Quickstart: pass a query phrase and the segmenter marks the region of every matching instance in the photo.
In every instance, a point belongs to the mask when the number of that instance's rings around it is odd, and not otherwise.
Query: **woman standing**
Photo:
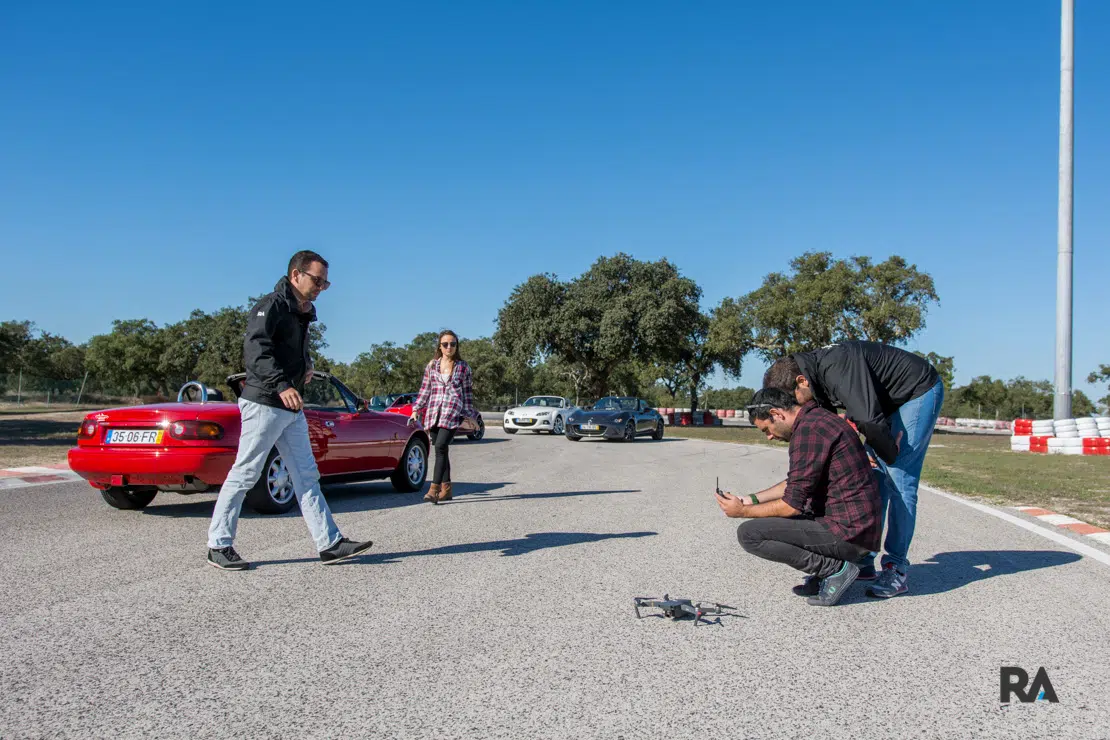
[[[433,480],[424,499],[436,503],[450,500],[452,496],[451,467],[449,456],[449,445],[465,420],[476,419],[478,414],[473,404],[471,368],[460,356],[458,336],[452,331],[446,330],[439,335],[434,357],[425,368],[422,384],[412,412],[411,423],[419,422],[421,410],[425,411],[424,424],[428,431],[436,452]]]

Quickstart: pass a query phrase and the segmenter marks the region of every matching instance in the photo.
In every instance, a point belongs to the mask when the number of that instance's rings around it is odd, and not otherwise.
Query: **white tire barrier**
[[[1082,441],[1078,438],[1056,438],[1048,440],[1048,454],[1073,455],[1082,455],[1083,450]]]
[[[1082,419],[1046,420],[1015,419],[1010,425],[1013,432],[1010,445],[1011,451],[1063,455],[1097,455],[1110,456],[1110,417],[1091,417]]]

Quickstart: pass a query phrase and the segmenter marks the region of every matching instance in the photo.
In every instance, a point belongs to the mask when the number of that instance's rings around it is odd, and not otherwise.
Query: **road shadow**
[[[453,497],[451,501],[440,505],[451,505],[469,503],[487,503],[516,500],[544,499],[626,493],[640,493],[641,489],[592,490],[588,491],[577,491],[530,493],[490,496],[485,496],[471,492],[465,498],[459,499],[455,494],[458,490],[457,486],[453,492]]]
[[[453,499],[462,496],[466,496],[485,495],[492,491],[500,489],[512,484],[512,482],[478,482],[474,483],[460,482],[453,483],[452,493]],[[430,481],[425,483],[425,487],[422,489],[421,494],[427,491]]]
[[[386,553],[369,553],[329,567],[341,567],[357,564],[394,564],[411,557],[459,554],[500,550],[503,557],[518,556],[545,549],[617,539],[639,538],[658,535],[655,531],[622,533],[592,533],[550,532],[530,534],[518,539],[493,541],[453,545],[427,549]],[[278,560],[252,561],[254,566],[280,565],[319,562],[317,558],[290,558]]]
[[[924,561],[911,563],[908,592],[896,598],[933,595],[952,591],[972,583],[990,578],[1069,564],[1082,559],[1080,555],[1070,552],[1035,550],[989,550],[985,551],[960,551],[939,553]],[[884,600],[868,596],[866,592],[875,582],[856,581],[844,595],[839,605],[873,603]]]
[[[694,621],[692,616],[687,615],[674,619],[660,613],[645,613],[638,619],[643,620],[647,620],[656,618],[671,622],[688,625],[695,628],[708,627],[722,627],[726,625],[721,619],[726,618],[749,619],[749,617],[735,610],[733,610],[710,616],[703,616],[695,627]]]
[[[367,481],[363,482],[323,485],[323,492],[332,512],[337,514],[392,509],[424,503],[422,498],[427,489],[427,485],[419,491],[410,493],[397,493],[388,481]],[[152,504],[141,511],[144,515],[187,518],[210,518],[218,492],[181,496],[181,503],[161,503],[179,495],[174,493],[159,493]],[[283,514],[259,514],[244,504],[240,516],[245,519],[264,518],[301,517],[297,506]],[[507,484],[494,484],[500,487]]]
[[[984,579],[1070,564],[1083,559],[1076,553],[1051,550],[989,550],[985,551],[962,551],[938,553],[925,561],[910,565],[910,591],[903,596],[922,596],[948,592]]]
[[[464,436],[457,437],[451,442],[452,446],[459,444],[468,445],[482,445],[487,444],[500,443],[509,441],[507,437],[491,437],[488,432],[479,440],[472,440]]]
[[[656,536],[657,532],[643,531],[644,532],[610,533],[549,532],[527,534],[523,538],[451,545],[421,550],[404,551],[389,553],[372,553],[356,559],[352,559],[351,563],[373,564],[386,564],[397,563],[405,559],[414,557],[448,555],[497,551],[504,557],[525,555],[541,550],[618,539],[629,539]],[[280,562],[301,562],[294,560],[258,564],[276,564]]]

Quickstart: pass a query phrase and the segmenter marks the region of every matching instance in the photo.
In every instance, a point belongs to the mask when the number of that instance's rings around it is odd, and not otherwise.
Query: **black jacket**
[[[316,318],[315,306],[311,307],[307,313],[301,313],[297,296],[287,278],[283,276],[276,285],[274,292],[265,296],[251,309],[244,341],[244,359],[246,375],[241,396],[247,400],[277,408],[285,408],[279,394],[290,388],[296,388],[303,396],[306,373],[311,366],[308,339],[309,326]]]
[[[848,419],[854,422],[879,457],[890,465],[897,457],[896,441],[892,435],[889,419],[904,404],[926,393],[940,380],[939,375],[928,361],[904,350],[877,342],[847,341],[817,350],[793,355],[814,393],[817,402],[828,409],[844,408]]]

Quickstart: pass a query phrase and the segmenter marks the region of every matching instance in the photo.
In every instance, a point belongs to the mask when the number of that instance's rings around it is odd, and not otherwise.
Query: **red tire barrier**
[[[1110,455],[1110,438],[1085,437],[1082,441],[1084,455]]]

